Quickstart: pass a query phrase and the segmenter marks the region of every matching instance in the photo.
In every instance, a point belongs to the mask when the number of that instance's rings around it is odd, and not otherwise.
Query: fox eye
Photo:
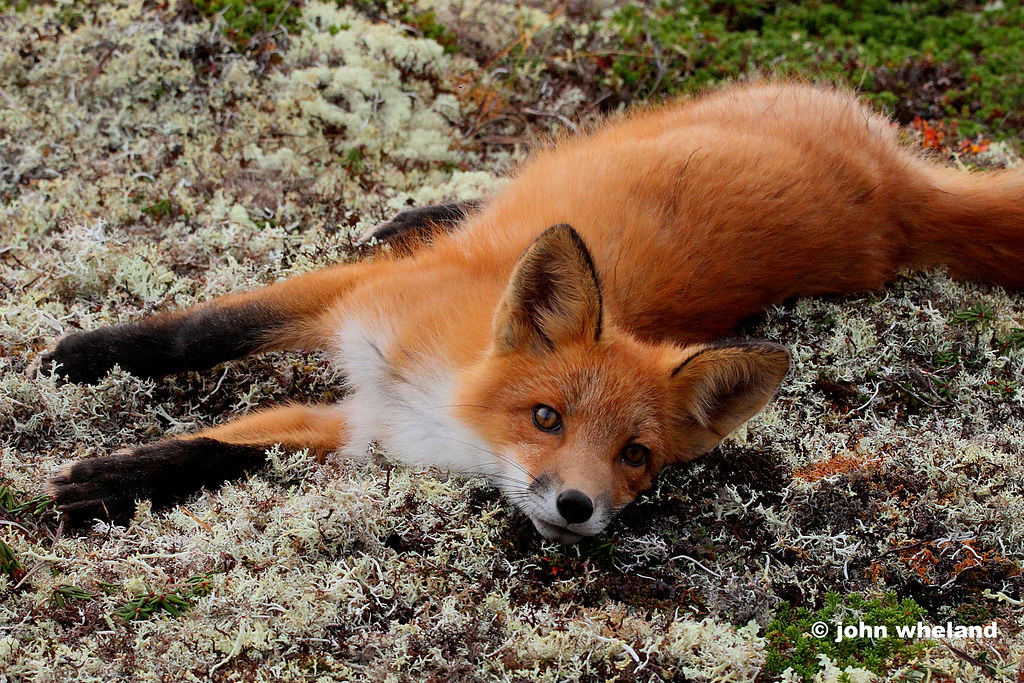
[[[623,449],[620,457],[622,461],[631,466],[636,467],[641,466],[647,462],[650,452],[648,448],[640,444],[630,444]]]
[[[554,409],[549,406],[542,404],[537,404],[533,410],[533,420],[536,426],[543,431],[554,432],[559,430],[562,424],[562,420],[560,414]]]

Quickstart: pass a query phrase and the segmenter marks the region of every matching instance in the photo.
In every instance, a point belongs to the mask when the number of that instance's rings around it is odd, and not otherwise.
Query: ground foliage
[[[1015,680],[1024,647],[1021,619],[1024,494],[1024,299],[997,289],[951,281],[941,274],[907,274],[885,292],[781,305],[750,325],[746,333],[783,342],[793,350],[794,368],[773,405],[712,455],[666,474],[602,536],[569,548],[547,544],[483,482],[415,473],[381,462],[316,464],[304,454],[274,453],[269,471],[155,515],[143,503],[132,525],[69,535],[41,491],[42,480],[62,462],[186,431],[280,399],[330,400],[343,394],[343,382],[320,355],[282,354],[150,382],[116,371],[94,386],[59,385],[52,377],[27,378],[26,367],[62,332],[132,319],[360,256],[351,236],[408,205],[479,196],[502,182],[502,173],[541,135],[573,128],[628,103],[776,73],[849,82],[910,126],[907,143],[969,168],[1019,164],[1022,22],[1019,3],[769,3],[765,2],[665,3],[356,0],[352,3],[195,1],[24,2],[0,1],[0,596],[0,681],[125,680],[775,680],[779,678],[957,680]],[[853,654],[807,640],[806,623],[813,614],[888,619],[896,608],[936,623],[999,624],[998,640],[867,643]]]

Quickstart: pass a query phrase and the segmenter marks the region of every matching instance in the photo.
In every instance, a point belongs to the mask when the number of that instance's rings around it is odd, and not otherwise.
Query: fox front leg
[[[249,293],[221,297],[206,304],[182,311],[157,314],[141,321],[70,334],[59,340],[55,347],[40,357],[35,370],[46,372],[53,371],[73,382],[96,382],[116,365],[138,376],[155,378],[190,370],[202,370],[222,362],[265,351],[291,349],[311,350],[324,347],[334,333],[329,314],[334,305],[357,283],[373,275],[373,264],[358,263],[339,266],[295,277]],[[450,230],[478,206],[477,201],[425,207],[402,212],[390,221],[374,228],[368,235],[402,244],[411,244],[439,230]]]
[[[260,350],[264,345],[264,335],[278,325],[277,315],[256,303],[236,305],[210,305],[179,312],[159,314],[133,323],[108,326],[93,330],[68,334],[39,359],[37,369],[41,372],[53,371],[73,382],[95,383],[116,365],[140,377],[155,378],[192,369],[205,369],[225,360],[237,358]]]
[[[167,439],[154,443],[124,450],[114,454],[80,460],[67,465],[48,483],[48,492],[65,518],[74,525],[97,519],[123,524],[131,520],[138,500],[151,500],[155,509],[170,507],[201,489],[215,489],[227,481],[238,478],[265,465],[265,451],[276,443],[291,451],[306,449],[321,457],[339,448],[345,431],[342,415],[336,406],[307,406],[292,405],[254,413],[217,427],[203,430],[188,437]]]
[[[38,371],[51,371],[73,382],[95,382],[116,365],[140,377],[155,378],[184,371],[206,369],[221,362],[260,352],[291,349],[312,350],[329,346],[334,331],[332,311],[345,295],[361,282],[374,276],[380,266],[371,262],[342,265],[290,278],[251,292],[220,297],[201,305],[181,311],[162,313],[135,322],[73,333],[59,340],[55,347],[39,359]]]

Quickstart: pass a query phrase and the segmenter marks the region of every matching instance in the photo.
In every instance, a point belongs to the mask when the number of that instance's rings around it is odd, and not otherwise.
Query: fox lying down
[[[945,267],[953,277],[984,279],[1010,288],[1024,287],[1024,173],[969,173],[936,165],[903,148],[891,123],[842,91],[784,83],[736,87],[696,100],[643,111],[556,144],[526,161],[506,188],[484,201],[406,211],[374,234],[403,241],[389,254],[288,279],[256,291],[219,298],[199,307],[63,337],[40,365],[77,382],[95,381],[115,365],[147,378],[206,367],[244,355],[282,349],[329,349],[352,390],[338,405],[288,405],[252,413],[217,427],[71,463],[50,482],[50,493],[71,520],[129,519],[139,498],[163,507],[258,467],[271,445],[361,457],[373,441],[402,463],[488,476],[548,539],[568,543],[597,534],[666,467],[704,454],[765,406],[787,373],[788,352],[776,343],[730,339],[741,320],[790,297],[867,290],[884,286],[901,267]]]

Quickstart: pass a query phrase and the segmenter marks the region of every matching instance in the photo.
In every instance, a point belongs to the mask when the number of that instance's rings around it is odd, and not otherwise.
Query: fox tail
[[[904,211],[910,239],[910,265],[921,268],[945,267],[952,277],[986,281],[1015,289],[1024,289],[1024,171],[1016,170],[971,173],[956,169],[927,165],[913,194],[916,201],[906,202],[900,211]]]

